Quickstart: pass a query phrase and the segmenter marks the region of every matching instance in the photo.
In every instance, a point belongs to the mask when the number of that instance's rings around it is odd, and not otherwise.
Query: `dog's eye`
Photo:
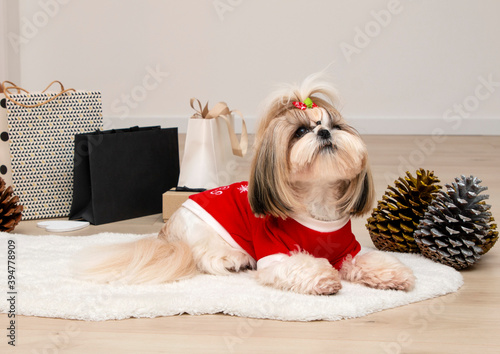
[[[335,125],[331,128],[334,130],[341,130],[341,126],[339,125]]]
[[[300,138],[302,137],[309,132],[311,130],[305,127],[301,127],[295,132],[295,136],[296,138]]]

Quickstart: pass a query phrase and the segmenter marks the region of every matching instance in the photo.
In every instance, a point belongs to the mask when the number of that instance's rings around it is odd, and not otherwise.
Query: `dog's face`
[[[314,187],[317,192],[318,186],[326,193],[337,195],[335,206],[338,215],[361,215],[370,211],[374,196],[366,146],[356,130],[347,124],[340,113],[328,102],[320,98],[311,98],[319,107],[302,110],[295,107],[290,99],[278,101],[263,118],[256,137],[256,151],[252,167],[249,192],[249,200],[255,215],[271,215],[285,218],[301,207],[299,195]]]
[[[308,111],[294,110],[288,113],[289,133],[289,149],[290,180],[292,184],[296,182],[305,182],[313,180],[317,183],[329,183],[341,180],[351,180],[360,173],[366,164],[367,158],[367,151],[365,145],[355,130],[345,122],[338,111],[328,111],[323,108],[313,108]]]

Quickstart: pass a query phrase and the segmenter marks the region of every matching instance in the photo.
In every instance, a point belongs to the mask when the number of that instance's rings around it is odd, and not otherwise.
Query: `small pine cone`
[[[7,189],[6,184],[4,180],[0,178],[0,232],[9,232],[13,230],[21,220],[23,207],[22,205],[18,205],[19,197],[13,195],[13,189],[10,185]]]
[[[498,239],[498,231],[495,230],[497,225],[492,223],[494,220],[490,211],[491,206],[486,204],[484,200],[490,197],[486,195],[478,195],[488,188],[479,186],[481,180],[472,176],[468,177],[455,178],[455,183],[446,185],[446,191],[441,191],[429,207],[421,221],[415,234],[415,239],[423,255],[436,261],[458,269],[464,269],[478,261],[481,256],[490,250]]]
[[[426,209],[437,193],[441,186],[437,184],[439,180],[432,172],[421,169],[416,171],[417,178],[412,176],[410,172],[406,172],[406,176],[395,181],[395,187],[389,186],[381,201],[379,201],[370,218],[368,218],[366,226],[374,244],[379,250],[402,252],[419,253],[419,248],[415,242],[413,234],[419,223],[420,218],[424,216]]]

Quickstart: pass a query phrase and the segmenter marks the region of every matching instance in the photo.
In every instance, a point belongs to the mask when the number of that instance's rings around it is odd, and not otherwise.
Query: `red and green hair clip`
[[[309,97],[305,99],[304,102],[294,101],[292,102],[295,107],[301,109],[301,110],[305,110],[308,108],[313,108],[318,107]]]

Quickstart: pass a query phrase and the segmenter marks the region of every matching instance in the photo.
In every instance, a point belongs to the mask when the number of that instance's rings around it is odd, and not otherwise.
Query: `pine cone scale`
[[[6,184],[4,180],[0,177],[0,232],[9,232],[13,230],[18,224],[21,220],[22,216],[23,206],[18,204],[19,200],[19,196],[13,195],[14,191],[12,187],[10,186],[6,188]]]

